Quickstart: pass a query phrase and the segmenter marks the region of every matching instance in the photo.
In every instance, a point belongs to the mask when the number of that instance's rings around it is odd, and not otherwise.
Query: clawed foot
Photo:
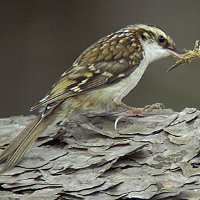
[[[155,109],[160,109],[160,110],[164,109],[164,105],[161,103],[156,103],[151,105],[147,105],[142,109],[128,106],[124,104],[117,105],[120,107],[127,109],[127,111],[126,112],[121,114],[122,115],[119,115],[115,121],[114,126],[115,130],[117,130],[117,125],[119,121],[119,120],[123,119],[127,119],[129,117],[133,117],[137,116],[141,117],[146,115],[151,112]]]

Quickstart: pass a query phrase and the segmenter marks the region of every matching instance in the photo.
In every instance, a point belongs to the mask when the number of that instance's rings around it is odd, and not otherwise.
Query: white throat
[[[154,42],[149,43],[148,41],[141,41],[144,51],[144,55],[146,59],[149,64],[154,61],[158,60],[162,58],[170,56],[170,53],[168,49],[165,49],[157,44],[158,43],[152,43]]]

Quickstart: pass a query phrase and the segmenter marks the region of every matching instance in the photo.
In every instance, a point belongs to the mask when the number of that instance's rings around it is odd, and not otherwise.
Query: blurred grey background
[[[196,39],[200,39],[200,27],[199,23],[200,15],[200,1],[178,0],[112,0],[41,0],[2,0],[0,3],[0,117],[5,117],[9,116],[29,113],[29,108],[35,104],[44,96],[51,86],[58,78],[73,62],[85,48],[100,38],[129,24],[142,23],[157,25],[166,31],[174,40],[179,48],[192,49]],[[151,64],[139,84],[129,95],[125,100],[126,103],[140,107],[157,102],[162,102],[166,106],[178,111],[186,107],[195,107],[200,108],[200,94],[199,90],[200,80],[200,60],[197,60],[188,65],[178,68],[168,73],[166,71],[174,62],[173,58],[166,58]]]

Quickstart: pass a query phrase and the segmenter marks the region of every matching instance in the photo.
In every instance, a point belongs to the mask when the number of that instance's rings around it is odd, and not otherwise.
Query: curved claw
[[[137,116],[131,111],[125,111],[127,112],[120,114],[122,115],[119,115],[115,121],[114,125],[114,129],[117,130],[117,126],[118,122],[122,119],[126,119],[131,116]]]
[[[122,115],[118,117],[117,118],[115,121],[114,125],[114,129],[117,130],[117,125],[119,121],[123,118],[124,118]]]

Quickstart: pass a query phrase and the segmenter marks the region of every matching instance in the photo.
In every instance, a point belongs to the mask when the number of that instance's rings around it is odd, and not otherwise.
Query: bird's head
[[[181,54],[182,53],[175,48],[175,44],[171,38],[162,30],[157,27],[149,25],[142,24],[138,24],[136,25],[129,26],[126,28],[130,31],[135,33],[138,37],[143,47],[144,52],[144,56],[145,56],[149,63],[157,60],[161,58],[166,57],[171,55],[176,57],[180,57]]]

